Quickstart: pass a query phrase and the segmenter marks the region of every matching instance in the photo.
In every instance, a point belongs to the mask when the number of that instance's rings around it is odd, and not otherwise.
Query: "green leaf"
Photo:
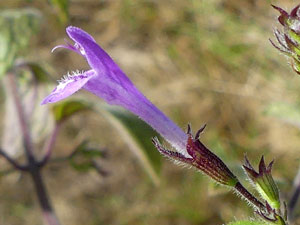
[[[298,127],[300,127],[300,107],[283,102],[273,102],[266,107],[264,111],[265,115],[275,117],[282,121]]]
[[[70,164],[72,168],[79,172],[86,172],[94,168],[94,167],[93,163],[89,161],[87,162],[83,162],[79,163],[74,161],[75,160],[70,160]]]
[[[86,102],[78,100],[65,100],[54,105],[52,109],[53,109],[54,117],[57,122],[60,122],[68,118],[76,113],[90,109],[90,106]]]
[[[24,54],[25,50],[29,43],[30,39],[33,34],[37,32],[41,19],[40,13],[38,11],[31,9],[20,9],[16,10],[6,10],[0,11],[0,25],[1,29],[0,36],[0,77],[13,67],[15,61],[20,55]]]
[[[259,221],[235,221],[237,222],[232,222],[226,225],[265,225],[270,224],[265,222]]]
[[[46,83],[50,81],[50,77],[48,73],[40,64],[32,62],[29,62],[25,64],[30,70],[35,78],[37,82],[44,83]]]
[[[137,156],[141,164],[149,175],[154,184],[157,185],[159,184],[159,173],[161,168],[162,162],[161,156],[157,150],[154,146],[151,141],[152,138],[159,135],[147,124],[141,120],[136,116],[127,111],[126,111],[121,108],[116,106],[104,105],[95,104],[96,110],[104,115],[111,122],[121,135],[128,145],[130,150]]]
[[[71,167],[80,172],[86,172],[92,169],[95,169],[95,165],[96,166],[93,160],[95,158],[99,157],[103,157],[104,153],[100,150],[96,148],[92,148],[90,147],[88,142],[87,141],[83,141],[74,151],[70,157],[69,160]]]

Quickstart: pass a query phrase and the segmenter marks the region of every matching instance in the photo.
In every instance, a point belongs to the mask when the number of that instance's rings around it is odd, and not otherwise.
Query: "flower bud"
[[[275,9],[279,11],[281,15],[278,18],[279,23],[283,26],[283,31],[279,31],[278,29],[275,29],[274,34],[277,40],[278,44],[277,46],[271,39],[270,41],[273,46],[286,55],[291,58],[291,63],[293,68],[296,73],[300,74],[300,5],[299,5],[292,9],[290,13],[286,12],[286,11],[279,7],[272,5]]]
[[[259,164],[259,173],[258,171],[257,173],[248,160],[246,156],[245,159],[245,165],[242,166],[245,170],[249,178],[250,178],[254,185],[256,189],[262,197],[262,198],[266,200],[269,205],[274,209],[279,209],[280,207],[280,203],[279,192],[277,186],[274,181],[272,176],[271,173],[272,166],[274,161],[273,161],[266,167],[264,160],[264,159],[263,155]]]

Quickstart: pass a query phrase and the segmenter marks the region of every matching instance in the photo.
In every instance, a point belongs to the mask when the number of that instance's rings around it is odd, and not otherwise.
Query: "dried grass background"
[[[207,146],[224,159],[235,172],[243,176],[240,166],[245,152],[256,164],[263,153],[268,161],[275,159],[274,174],[280,185],[282,197],[289,197],[293,178],[296,174],[299,161],[300,132],[296,125],[286,123],[264,113],[268,105],[274,102],[284,102],[299,106],[300,84],[300,77],[293,72],[283,57],[269,43],[268,38],[273,38],[272,29],[279,25],[276,20],[278,13],[270,7],[270,3],[289,9],[300,2],[290,0],[280,1],[236,0],[71,0],[69,6],[70,20],[68,24],[80,27],[92,34],[100,45],[113,57],[123,70],[145,95],[183,128],[190,122],[195,130],[207,122],[207,128],[201,139]],[[161,184],[157,188],[153,185],[134,156],[119,136],[117,131],[102,117],[93,113],[77,114],[64,126],[54,150],[54,156],[62,156],[71,151],[75,144],[88,137],[109,150],[107,159],[102,161],[104,169],[109,172],[109,176],[102,177],[94,171],[83,173],[76,172],[67,164],[51,164],[42,171],[53,203],[62,224],[67,225],[98,225],[103,224],[138,225],[142,224],[187,225],[197,224],[210,225],[223,224],[236,219],[242,219],[254,216],[245,204],[225,188],[214,186],[209,179],[194,170],[180,167],[165,159],[161,174]],[[44,18],[41,31],[35,36],[28,54],[30,59],[45,63],[51,75],[57,80],[69,70],[86,69],[87,65],[79,56],[66,51],[58,51],[53,54],[49,53],[52,47],[63,42],[66,37],[65,26],[58,22],[56,9],[52,7],[45,0],[23,1],[12,0],[0,2],[1,9],[10,8],[37,7],[43,14]],[[41,225],[40,213],[29,177],[17,173],[0,178],[0,225]],[[93,98],[90,94],[80,91],[77,95]],[[8,168],[7,163],[1,159],[0,168]],[[5,100],[1,95],[1,107]]]

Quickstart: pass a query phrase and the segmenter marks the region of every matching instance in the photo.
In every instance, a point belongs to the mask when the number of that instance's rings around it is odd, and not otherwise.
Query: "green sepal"
[[[294,31],[290,29],[289,29],[288,33],[291,38],[299,45],[300,45],[300,38],[299,34],[298,34]]]
[[[272,167],[274,161],[273,161],[267,166],[266,166],[264,161],[264,157],[262,155],[262,157],[259,164],[259,171],[257,172],[252,166],[246,156],[245,159],[245,165],[242,166],[245,170],[248,176],[251,180],[253,183],[255,188],[264,200],[266,200],[269,205],[274,209],[280,209],[280,204],[279,191],[277,186],[275,183],[271,173]]]
[[[272,177],[267,175],[268,176],[263,176],[255,180],[256,189],[263,199],[267,201],[270,205],[271,207],[275,209],[279,209],[280,207],[280,203],[278,190],[277,186],[274,181]]]
[[[275,216],[277,220],[274,222],[274,224],[279,225],[287,225],[287,224],[281,216],[277,215],[278,216]]]

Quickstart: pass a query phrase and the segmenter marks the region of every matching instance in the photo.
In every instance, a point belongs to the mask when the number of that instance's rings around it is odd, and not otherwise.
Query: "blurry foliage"
[[[40,13],[34,9],[24,9],[20,10],[4,10],[0,11],[0,25],[1,29],[0,36],[0,77],[2,77],[8,70],[12,68],[15,62],[16,58],[21,57],[19,55],[26,54],[26,49],[28,46],[30,39],[33,34],[37,32],[40,23],[41,17]]]
[[[69,17],[69,0],[49,0],[52,6],[55,7],[58,12],[58,17],[60,22],[65,25],[66,24],[67,24]]]
[[[122,108],[114,106],[104,105],[98,106],[100,105],[95,103],[95,109],[101,113],[105,115],[109,122],[116,128],[118,133],[122,138],[128,145],[129,149],[135,154],[140,161],[140,165],[143,166],[146,171],[149,175],[155,185],[159,185],[159,178],[158,176],[160,172],[162,162],[160,153],[156,149],[150,140],[159,134],[153,130],[150,126],[131,113],[122,109]]]
[[[96,163],[94,160],[100,157],[103,157],[104,155],[103,151],[100,150],[95,148],[90,147],[88,142],[87,141],[83,141],[72,153],[69,158],[69,162],[72,168],[79,172],[86,172],[92,169],[96,169]]]
[[[161,1],[139,0],[105,1],[87,0],[53,0],[47,1],[15,0],[0,2],[0,6],[20,8],[15,11],[1,11],[0,16],[0,77],[12,67],[16,59],[25,54],[30,38],[36,32],[41,16],[21,7],[37,7],[46,18],[47,24],[41,27],[43,32],[29,53],[31,58],[40,60],[40,62],[26,62],[27,66],[38,81],[48,82],[47,75],[58,78],[67,66],[81,63],[62,52],[50,57],[50,49],[57,43],[63,43],[62,27],[57,24],[56,19],[62,24],[70,23],[88,30],[95,35],[98,42],[108,50],[116,50],[114,56],[128,74],[150,98],[180,123],[182,127],[189,121],[195,126],[208,122],[209,128],[201,138],[214,151],[230,164],[231,168],[235,168],[245,152],[258,158],[258,154],[269,153],[278,160],[274,169],[285,182],[292,180],[298,161],[299,132],[274,121],[266,120],[266,114],[297,125],[300,83],[299,78],[289,74],[289,68],[282,63],[282,59],[266,40],[272,35],[272,28],[276,14],[268,3],[278,4],[286,8],[295,4],[295,1],[215,0],[171,0]],[[91,135],[97,141],[108,145],[113,158],[109,163],[113,176],[100,182],[93,175],[91,163],[93,157],[102,158],[97,152],[80,153],[71,160],[73,167],[88,173],[76,175],[65,166],[50,167],[44,172],[48,178],[54,203],[58,202],[59,210],[64,224],[129,224],[133,225],[148,224],[201,224],[210,225],[223,224],[232,220],[232,215],[243,219],[247,207],[230,193],[208,193],[207,180],[193,170],[182,169],[167,162],[162,165],[161,158],[153,148],[150,140],[155,134],[147,131],[141,140],[140,123],[129,114],[113,109],[107,109],[105,118],[115,124],[117,137],[111,134],[105,123],[96,125],[97,119],[88,111],[88,117],[74,117],[68,125],[76,133],[85,137]],[[0,192],[7,193],[0,208],[1,220],[11,224],[40,224],[35,206],[28,198],[29,189],[24,180],[3,178]],[[160,172],[164,178],[157,189],[145,181],[132,156],[126,152],[136,147],[141,151],[136,154],[143,160],[147,159],[148,170],[158,184]],[[63,102],[53,107],[58,120],[69,117],[73,113],[85,110],[85,103],[73,103]],[[57,149],[63,152],[77,139],[66,131],[61,134]],[[231,225],[254,225],[254,222],[236,222]],[[48,70],[41,63],[47,62],[56,68]],[[14,202],[30,202],[24,207]],[[123,138],[132,142],[125,146]],[[282,195],[286,195],[290,190],[285,188]],[[83,144],[82,152],[90,148]],[[5,122],[15,121],[6,116]],[[134,50],[139,53],[135,55],[129,50]],[[44,126],[43,118],[39,124]],[[146,57],[139,57],[143,52]],[[12,199],[5,198],[11,194]],[[38,95],[44,97],[47,93]]]
[[[51,107],[56,123],[61,123],[79,112],[95,110],[97,112],[106,116],[107,120],[116,128],[118,133],[129,146],[128,147],[130,148],[140,161],[140,165],[145,168],[146,172],[148,173],[154,184],[158,185],[159,181],[158,175],[161,168],[161,156],[152,143],[151,138],[158,135],[150,126],[132,114],[118,107],[104,105],[97,102],[93,104],[87,100],[77,99],[73,100],[71,99],[56,103]],[[87,163],[79,164],[74,163],[71,161],[72,166],[77,170],[87,171],[94,163],[89,161]],[[88,152],[81,149],[85,150],[87,142],[83,142],[75,152],[86,153]],[[89,157],[90,158],[97,155],[90,154]]]
[[[24,68],[20,66],[19,70],[14,70],[18,78],[19,92],[24,111],[28,119],[27,120],[31,130],[31,134],[35,143],[41,143],[52,131],[54,123],[53,117],[48,107],[40,107],[40,103],[42,99],[49,91],[48,84],[39,82],[41,78],[47,76],[41,72],[38,77],[26,66]],[[18,119],[16,109],[14,103],[12,91],[14,91],[10,88],[9,81],[5,75],[0,82],[3,88],[3,92],[5,96],[5,101],[2,108],[4,112],[1,121],[1,129],[3,133],[1,137],[1,147],[10,155],[14,157],[21,156],[23,153],[23,139],[20,125]]]
[[[206,2],[191,0],[189,1],[193,8],[186,4],[186,7],[179,16],[178,21],[166,28],[166,34],[170,37],[172,41],[169,46],[171,57],[179,56],[178,60],[183,60],[187,67],[191,67],[198,66],[194,69],[199,69],[205,67],[205,61],[202,60],[203,57],[210,57],[213,62],[220,64],[227,70],[234,74],[235,71],[248,70],[248,64],[252,61],[246,61],[247,55],[250,55],[253,48],[249,42],[248,43],[243,40],[244,30],[246,27],[241,27],[240,19],[237,15],[216,9],[214,4],[210,4]],[[180,41],[183,36],[189,39],[187,48],[194,50],[193,54],[197,54],[196,58],[185,58],[185,52],[182,53],[181,46],[176,44]],[[247,29],[251,29],[251,25],[249,22]],[[243,26],[247,25],[243,20]],[[200,19],[202,18],[207,18],[207,20]]]
[[[158,36],[163,37],[168,39],[166,49],[170,57],[175,60],[180,68],[189,71],[193,69],[200,71],[204,69],[204,73],[211,70],[210,66],[217,65],[231,74],[240,81],[244,76],[238,76],[242,73],[247,74],[252,65],[269,67],[267,62],[260,60],[260,56],[253,57],[257,51],[257,43],[253,43],[249,38],[249,32],[257,30],[257,25],[251,20],[242,20],[240,15],[224,10],[223,4],[231,5],[222,1],[207,1],[189,0],[183,3],[175,0],[173,12],[169,12],[167,7],[168,1],[160,5],[153,1],[142,0],[138,1],[130,0],[124,0],[120,6],[122,22],[128,31],[140,36],[141,46]],[[160,23],[160,18],[165,18],[161,10],[166,9],[166,14],[169,14],[170,19]],[[202,59],[206,56],[206,60]]]
[[[42,83],[46,84],[50,81],[51,81],[49,73],[48,73],[44,67],[37,62],[26,62],[26,64],[24,66],[28,68],[31,72],[35,79],[38,83]]]
[[[54,114],[54,117],[57,123],[63,122],[63,121],[72,116],[76,113],[87,110],[91,109],[91,106],[86,102],[81,101],[77,100],[65,100],[67,101],[63,101],[56,104],[52,107],[52,110]]]
[[[227,225],[265,225],[268,224],[264,222],[250,221],[237,221],[235,222],[230,223]]]
[[[267,104],[265,111],[264,111],[266,115],[274,117],[282,121],[283,122],[290,124],[299,128],[300,128],[300,108],[298,105],[286,103],[287,102],[274,102],[268,105]]]

